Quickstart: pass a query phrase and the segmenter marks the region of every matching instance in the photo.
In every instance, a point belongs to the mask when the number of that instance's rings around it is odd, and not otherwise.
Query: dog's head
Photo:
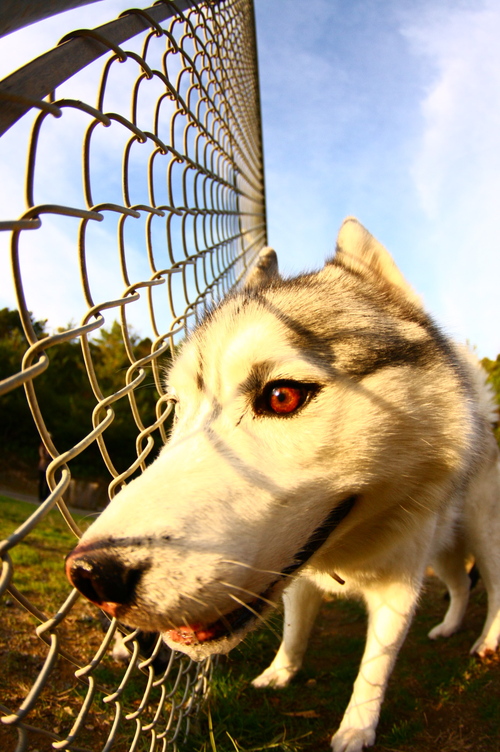
[[[442,426],[441,409],[451,397],[449,382],[443,390],[435,369],[446,360],[446,345],[385,250],[354,220],[347,220],[340,232],[336,257],[320,272],[285,281],[274,278],[267,286],[250,286],[229,298],[204,321],[185,344],[168,377],[168,388],[177,413],[170,440],[152,465],[117,495],[67,559],[67,575],[85,596],[128,625],[163,632],[167,643],[196,657],[231,649],[270,609],[293,574],[308,562],[328,573],[347,571],[386,543],[390,525],[404,527],[415,500],[415,515],[436,502],[437,491],[458,461],[457,426]]]

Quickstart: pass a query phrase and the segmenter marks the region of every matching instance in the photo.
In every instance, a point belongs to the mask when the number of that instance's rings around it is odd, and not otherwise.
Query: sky
[[[334,250],[336,234],[344,217],[354,215],[387,247],[414,288],[448,334],[477,348],[478,355],[493,358],[500,352],[499,301],[500,259],[500,4],[495,0],[313,0],[301,3],[290,0],[256,0],[270,244],[275,245],[284,272],[318,268]]]
[[[269,242],[277,251],[281,270],[286,275],[319,268],[334,251],[336,234],[344,217],[354,215],[386,246],[427,307],[449,335],[476,348],[480,357],[495,358],[500,351],[499,303],[500,251],[500,3],[490,0],[255,0],[263,125]],[[0,78],[54,45],[69,28],[101,25],[132,4],[121,0],[106,0],[66,13],[0,39]],[[0,171],[5,175],[0,192],[1,212],[22,211],[22,194],[14,187],[11,157],[17,147],[11,137],[0,151]],[[6,253],[0,236],[0,306],[11,304],[3,283]],[[50,244],[59,255],[63,275],[70,242],[62,235]],[[70,289],[65,300],[58,301],[67,322],[72,296]],[[46,318],[46,312],[34,309],[35,316]]]

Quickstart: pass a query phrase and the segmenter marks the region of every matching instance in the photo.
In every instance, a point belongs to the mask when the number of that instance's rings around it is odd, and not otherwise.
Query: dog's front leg
[[[322,598],[322,593],[307,577],[301,576],[292,581],[283,594],[284,608],[284,616],[283,639],[280,647],[273,661],[267,669],[252,682],[253,686],[260,688],[268,686],[285,687],[301,667],[309,636],[315,620]]]
[[[366,645],[359,672],[354,685],[352,696],[339,728],[332,738],[332,747],[335,752],[360,752],[365,747],[373,745],[375,740],[375,731],[387,683],[396,658],[411,622],[420,589],[420,583],[390,582],[362,589],[368,609],[368,625]]]

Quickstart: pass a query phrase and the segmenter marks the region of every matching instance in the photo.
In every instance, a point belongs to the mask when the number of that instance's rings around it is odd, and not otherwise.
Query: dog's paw
[[[333,752],[360,752],[367,747],[373,746],[375,739],[375,730],[370,728],[366,729],[347,728],[343,729],[341,728],[332,736],[331,745]]]
[[[271,687],[282,688],[288,685],[288,684],[298,670],[291,667],[273,668],[273,666],[269,666],[266,670],[251,682],[253,687],[260,688]]]
[[[448,624],[444,621],[429,631],[428,636],[430,639],[435,640],[439,638],[446,638],[450,636],[456,632],[459,626],[452,624]]]
[[[498,647],[499,639],[497,635],[483,637],[481,634],[481,637],[476,641],[471,649],[470,654],[477,654],[480,658],[484,658],[489,654],[495,653]]]

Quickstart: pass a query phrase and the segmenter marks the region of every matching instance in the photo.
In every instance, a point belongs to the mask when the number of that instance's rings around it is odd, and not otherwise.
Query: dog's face
[[[383,546],[388,534],[387,515],[403,528],[411,496],[428,476],[428,498],[418,502],[433,504],[460,451],[444,442],[440,404],[451,397],[437,382],[434,366],[440,358],[440,342],[413,295],[368,263],[364,252],[366,273],[356,272],[346,264],[329,265],[317,274],[233,296],[203,323],[184,347],[169,375],[168,388],[177,413],[170,441],[145,473],[122,490],[84,536],[67,561],[68,577],[90,599],[128,625],[163,632],[170,645],[197,657],[231,649],[274,603],[293,572],[309,559],[330,575],[369,555],[371,549]],[[446,444],[446,452],[436,453],[435,443]],[[359,243],[349,244],[352,253],[361,253]],[[452,437],[453,425],[445,428]]]

